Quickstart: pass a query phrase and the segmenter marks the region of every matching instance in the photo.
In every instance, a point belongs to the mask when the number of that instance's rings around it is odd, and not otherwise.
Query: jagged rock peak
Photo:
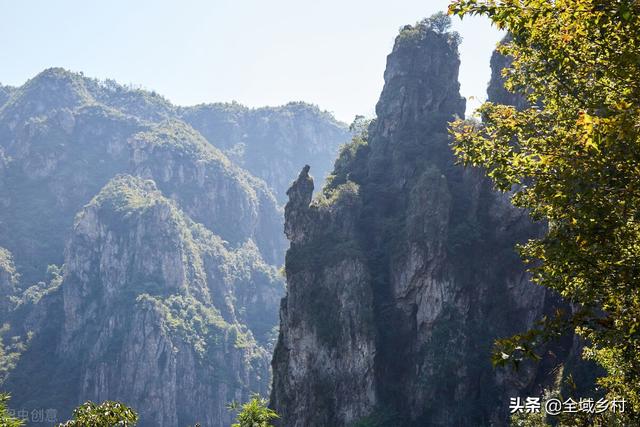
[[[448,26],[431,26],[429,19],[402,29],[387,60],[384,88],[377,106],[377,117],[367,130],[367,135],[348,144],[342,151],[320,199],[308,205],[312,192],[306,167],[289,191],[284,230],[291,243],[286,258],[287,294],[282,303],[280,334],[273,361],[274,377],[271,400],[284,425],[295,427],[348,426],[362,423],[389,426],[503,425],[506,419],[504,402],[531,385],[536,373],[532,368],[518,378],[492,369],[489,351],[494,340],[526,329],[545,306],[545,294],[530,284],[514,251],[515,243],[531,236],[531,227],[525,216],[506,205],[493,191],[490,182],[478,171],[459,168],[449,146],[448,124],[455,115],[463,116],[466,101],[459,95],[457,36],[444,30]]]
[[[246,400],[251,390],[266,393],[268,374],[268,353],[256,340],[256,333],[264,344],[275,319],[268,317],[280,292],[275,272],[264,264],[255,246],[250,242],[236,251],[229,251],[222,240],[199,224],[195,223],[169,199],[163,196],[152,181],[128,175],[119,175],[110,181],[79,214],[65,254],[65,275],[61,287],[63,312],[56,327],[61,331],[53,365],[74,365],[74,376],[68,381],[74,397],[93,400],[116,399],[126,401],[141,412],[141,426],[202,424],[220,426],[231,424],[231,414],[223,408],[225,403],[233,399]],[[46,340],[47,336],[39,335],[35,340]],[[25,397],[17,392],[18,400]],[[98,325],[87,329],[87,324]]]
[[[288,239],[294,244],[301,242],[307,235],[306,230],[309,224],[309,206],[311,202],[314,188],[314,183],[313,178],[309,175],[310,165],[305,165],[296,180],[292,184],[286,193],[289,198],[289,202],[285,205],[285,221],[284,232]]]
[[[207,301],[208,293],[202,279],[202,272],[195,268],[191,271],[184,264],[185,259],[196,259],[192,245],[185,243],[192,239],[183,214],[172,201],[163,196],[152,181],[129,175],[116,175],[91,201],[76,217],[73,233],[66,250],[67,280],[64,287],[65,303],[69,309],[68,313],[75,313],[75,309],[86,301],[85,291],[99,286],[104,294],[99,302],[104,306],[111,304],[121,292],[127,292],[134,288],[139,292],[159,292],[163,294],[188,289]],[[101,262],[110,266],[100,281],[89,281],[85,278],[102,270],[96,266]],[[140,282],[132,282],[128,276],[131,271],[137,271]],[[82,328],[82,322],[72,322],[77,328]],[[124,251],[129,256],[122,256]],[[98,258],[100,252],[104,253]]]
[[[309,165],[305,165],[301,171],[296,181],[293,182],[286,194],[289,198],[289,204],[299,206],[308,207],[312,198],[314,187],[314,183],[313,178],[309,175],[310,167]]]
[[[405,26],[396,38],[392,52],[387,58],[387,65],[384,75],[385,85],[376,108],[379,129],[383,130],[382,134],[386,136],[409,123],[419,123],[431,124],[438,121],[439,116],[451,117],[455,115],[464,116],[465,100],[459,93],[458,73],[460,62],[458,52],[459,38],[456,33],[439,32],[422,23],[413,26]]]

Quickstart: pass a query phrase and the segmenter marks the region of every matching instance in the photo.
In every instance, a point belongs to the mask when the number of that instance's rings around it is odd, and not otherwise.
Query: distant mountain
[[[277,199],[282,202],[286,200],[286,191],[301,167],[299,159],[307,159],[322,183],[331,169],[338,152],[338,147],[350,140],[350,135],[346,126],[333,118],[331,114],[320,111],[317,107],[300,102],[278,107],[250,109],[235,103],[227,104],[210,104],[180,109],[180,117],[195,128],[213,144],[221,148],[229,158],[249,171],[254,175],[265,180],[274,191]]]
[[[0,84],[0,107],[8,100],[15,89],[12,87],[8,86],[4,86]]]
[[[41,280],[49,263],[61,264],[64,236],[69,232],[74,214],[116,173],[125,173],[142,166],[133,162],[133,146],[160,126],[181,128],[197,146],[207,142],[223,151],[238,145],[238,138],[256,133],[255,120],[248,118],[236,121],[237,115],[232,109],[221,109],[217,116],[207,114],[214,106],[181,109],[173,106],[159,95],[141,90],[128,89],[112,81],[100,81],[56,68],[44,71],[21,87],[10,91],[11,96],[0,109],[0,176],[4,180],[0,190],[0,234],[12,252],[25,281],[29,283]],[[218,216],[214,219],[222,226],[216,231],[226,238],[231,231],[225,226],[244,227],[245,238],[250,229],[265,234],[263,224],[258,225],[258,211],[265,210],[261,205],[274,203],[271,194],[284,191],[297,172],[287,176],[287,170],[294,171],[306,163],[317,164],[320,172],[328,171],[338,146],[349,138],[346,126],[337,122],[328,114],[306,104],[292,104],[282,107],[251,110],[235,105],[247,117],[258,116],[275,131],[250,138],[244,149],[245,159],[238,158],[237,153],[229,157],[217,150],[210,150],[209,156],[219,157],[226,166],[219,168],[220,173],[233,175],[246,199],[246,223],[238,223],[237,213],[221,204],[219,213],[232,219],[231,223]],[[281,262],[285,240],[273,229],[281,227],[277,211],[268,221],[263,214],[260,221],[269,223],[270,234],[281,243],[272,242],[264,235],[255,237],[260,246],[264,244],[270,262]],[[204,137],[181,120],[182,116],[190,118],[209,133]],[[259,169],[264,176],[273,178],[266,185],[251,177]],[[192,177],[194,186],[204,185],[203,177]],[[37,211],[41,213],[42,220],[32,221]],[[160,179],[170,185],[171,178]],[[288,144],[296,142],[293,152]]]
[[[82,399],[125,401],[140,412],[142,425],[185,425],[200,422],[204,425],[221,426],[230,425],[231,419],[223,405],[237,398],[247,398],[251,392],[266,392],[269,378],[269,335],[276,321],[276,308],[284,286],[275,269],[262,261],[257,248],[249,242],[235,250],[229,250],[221,239],[203,226],[192,221],[158,190],[152,181],[121,174],[111,180],[78,215],[66,251],[63,280],[45,292],[32,311],[47,310],[34,324],[35,334],[6,383],[18,407],[52,407],[65,414]]]
[[[18,88],[0,86],[0,323],[9,325],[0,332],[0,389],[12,392],[12,406],[19,409],[54,408],[63,417],[84,400],[115,399],[125,401],[141,413],[141,426],[200,424],[210,426],[229,426],[231,417],[224,404],[248,398],[251,392],[267,392],[270,380],[269,362],[277,328],[279,299],[284,293],[284,280],[276,270],[284,261],[283,211],[273,194],[287,170],[312,161],[314,153],[333,153],[348,136],[347,128],[316,108],[302,103],[253,111],[240,107],[249,116],[260,110],[260,120],[271,122],[278,131],[261,133],[244,146],[245,160],[227,149],[238,145],[237,135],[254,135],[253,119],[242,120],[230,129],[220,124],[236,120],[231,110],[214,118],[197,112],[210,107],[178,108],[155,93],[88,78],[59,68],[47,69]],[[197,124],[211,133],[204,135],[188,123],[187,117],[198,117]],[[295,140],[297,152],[276,147]],[[267,182],[249,168],[259,164]]]

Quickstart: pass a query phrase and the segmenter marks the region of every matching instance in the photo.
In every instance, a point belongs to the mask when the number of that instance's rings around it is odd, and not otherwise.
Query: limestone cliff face
[[[275,312],[281,286],[274,269],[263,262],[255,250],[230,250],[220,238],[190,219],[157,189],[153,181],[122,175],[113,179],[78,215],[66,250],[64,278],[56,291],[41,303],[51,310],[48,320],[57,331],[54,337],[46,330],[37,330],[30,348],[23,356],[17,369],[18,377],[10,377],[9,386],[15,389],[14,398],[23,405],[44,400],[64,414],[83,400],[119,399],[140,411],[141,425],[154,426],[188,425],[196,422],[212,426],[229,426],[232,416],[225,406],[229,401],[247,399],[251,392],[266,392],[269,380],[268,330],[274,319],[262,316],[263,312]],[[36,363],[37,351],[47,344],[51,345],[48,359]],[[36,371],[50,372],[50,381],[45,383],[30,375]],[[253,294],[253,300],[248,300],[246,294]]]
[[[4,248],[0,247],[0,318],[5,318],[12,306],[10,298],[16,296],[17,292],[16,286],[18,282],[18,275],[15,269],[11,253]]]
[[[236,246],[250,239],[254,239],[269,263],[282,264],[285,243],[281,231],[281,212],[274,197],[262,181],[253,177],[235,165],[221,152],[190,127],[176,121],[155,126],[151,131],[138,133],[131,138],[131,168],[136,175],[155,180],[165,194],[176,200],[191,217]]]
[[[287,294],[281,305],[281,330],[273,361],[272,405],[282,416],[281,426],[345,426],[357,421],[379,422],[386,426],[461,425],[505,425],[509,398],[540,381],[535,366],[527,366],[519,375],[491,368],[490,353],[493,340],[527,329],[550,302],[543,290],[530,284],[513,246],[536,232],[524,213],[511,208],[506,196],[496,193],[480,171],[456,166],[448,143],[447,122],[464,114],[465,101],[459,96],[457,43],[453,35],[437,33],[422,24],[403,28],[386,63],[385,84],[365,141],[358,139],[343,149],[323,193],[312,201],[313,181],[306,166],[288,192],[285,230],[291,243],[286,259]]]
[[[249,109],[237,104],[210,104],[181,109],[181,117],[201,133],[212,143],[222,149],[229,158],[266,182],[280,202],[286,202],[285,193],[293,176],[298,172],[300,161],[309,163],[317,175],[323,179],[330,171],[340,145],[349,141],[350,135],[346,125],[335,120],[329,113],[321,111],[315,106],[299,102],[277,107]]]
[[[165,426],[195,424],[227,427],[232,419],[224,405],[235,399],[244,400],[252,391],[266,394],[270,381],[269,359],[277,336],[278,310],[285,283],[276,270],[284,261],[285,239],[282,232],[282,211],[268,185],[232,160],[182,119],[179,109],[158,95],[92,79],[60,69],[48,69],[19,88],[7,89],[8,97],[0,101],[0,248],[0,306],[0,325],[11,325],[3,332],[4,350],[0,386],[11,393],[15,408],[56,408],[60,417],[69,416],[72,408],[87,400],[122,399],[141,413],[142,425]],[[11,348],[6,342],[18,338]]]
[[[359,208],[360,203],[354,194],[345,194],[331,207],[321,208],[309,205],[314,185],[307,165],[288,192],[290,200],[286,207],[286,220],[285,231],[292,244],[286,260],[288,292],[281,306],[281,330],[273,361],[274,378],[272,398],[275,407],[282,416],[282,426],[299,426],[342,425],[367,413],[376,403],[374,368],[375,347],[375,329],[373,325],[373,297],[366,257],[353,242],[357,237],[354,225],[345,211]],[[341,238],[343,242],[334,241]]]
[[[177,108],[157,94],[124,87],[112,81],[100,81],[57,68],[44,71],[18,88],[0,87],[0,106],[0,244],[11,251],[26,285],[45,280],[47,264],[62,264],[64,243],[71,230],[74,216],[116,173],[127,173],[157,179],[157,184],[172,198],[184,204],[183,209],[196,220],[214,228],[216,232],[234,244],[242,244],[249,237],[256,243],[268,262],[281,265],[286,242],[282,235],[282,214],[273,196],[275,187],[283,193],[293,174],[295,159],[304,158],[328,172],[338,146],[348,138],[348,130],[328,114],[306,104],[293,104],[280,108],[251,110],[235,105],[244,115],[236,120],[233,111],[211,107]],[[186,121],[192,122],[202,133],[189,126]]]
[[[0,204],[3,208],[0,214],[0,231],[2,244],[11,250],[26,286],[43,279],[48,264],[62,264],[64,243],[72,227],[74,215],[116,174],[127,172],[130,154],[128,140],[132,135],[151,127],[150,114],[146,114],[140,109],[134,110],[129,103],[122,101],[128,92],[121,87],[119,91],[98,85],[97,81],[60,69],[47,69],[14,91],[10,99],[0,109],[0,145],[4,154],[4,174],[0,174]],[[141,98],[145,94],[136,92]]]

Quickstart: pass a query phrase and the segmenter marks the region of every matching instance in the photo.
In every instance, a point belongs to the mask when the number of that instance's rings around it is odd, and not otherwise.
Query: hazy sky
[[[316,104],[349,123],[355,114],[373,115],[374,107],[382,87],[385,62],[399,28],[447,7],[449,0],[315,0],[95,0],[0,0],[0,83],[18,86],[45,68],[59,66],[100,78],[112,78],[124,84],[131,83],[159,92],[176,104],[185,105],[207,102],[235,100],[249,106],[280,105],[289,101],[302,100]],[[489,57],[501,35],[482,18],[460,20],[454,17],[454,27],[463,36],[461,78],[463,96],[484,98],[489,75]]]

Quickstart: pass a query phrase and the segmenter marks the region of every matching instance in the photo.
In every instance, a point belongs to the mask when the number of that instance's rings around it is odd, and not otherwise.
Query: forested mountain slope
[[[320,111],[317,107],[300,102],[294,102],[284,106],[250,109],[234,103],[228,104],[209,104],[180,109],[180,116],[209,140],[213,144],[222,149],[229,158],[249,171],[254,175],[265,180],[273,190],[277,199],[282,202],[286,201],[286,190],[299,171],[301,159],[308,159],[308,163],[313,167],[320,179],[324,179],[331,169],[340,145],[349,141],[350,135],[345,125],[335,120],[329,113]]]
[[[232,400],[246,400],[252,392],[267,393],[270,378],[269,363],[278,323],[278,303],[284,292],[284,282],[277,270],[284,260],[285,239],[282,232],[282,211],[270,185],[223,152],[236,138],[203,117],[198,123],[217,135],[215,144],[183,120],[186,109],[178,108],[157,94],[55,68],[46,70],[18,88],[0,87],[0,323],[8,325],[2,329],[0,388],[12,393],[12,407],[19,409],[55,408],[61,419],[84,400],[123,400],[141,414],[141,425],[230,425],[232,415],[224,406]],[[260,141],[269,165],[279,173],[296,158],[281,159],[275,147],[282,138],[296,142],[300,154],[336,150],[347,128],[316,108],[302,104],[262,110],[262,117],[277,123],[285,116],[286,123],[275,136],[262,134]],[[336,136],[322,147],[325,127]],[[242,122],[235,128],[241,135],[252,132]],[[299,158],[299,166],[314,159]]]

